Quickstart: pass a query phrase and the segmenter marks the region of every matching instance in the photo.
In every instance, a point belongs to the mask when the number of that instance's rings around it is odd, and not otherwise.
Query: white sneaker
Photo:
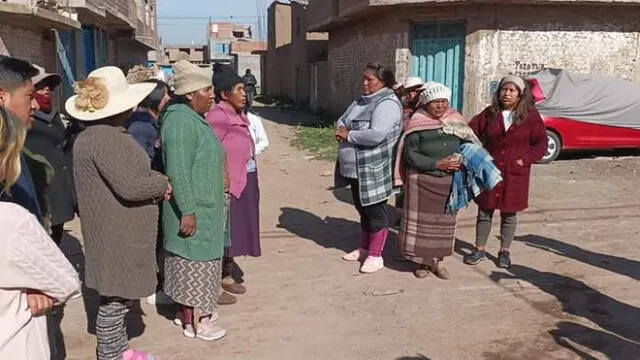
[[[182,327],[183,323],[181,318],[180,317],[176,317],[173,321],[174,325]],[[219,319],[219,315],[216,311],[216,313],[213,313],[210,318],[210,321],[215,321]]]
[[[384,268],[384,261],[382,257],[378,257],[368,256],[365,260],[360,270],[363,273],[368,273],[366,274],[374,273]]]
[[[209,341],[214,341],[223,338],[226,334],[226,330],[219,327],[215,325],[213,319],[205,319],[200,322],[197,333],[196,332],[196,337],[202,340]]]
[[[154,293],[146,298],[146,300],[147,304],[151,305],[155,305],[156,303],[156,294]]]
[[[342,259],[345,261],[360,261],[364,260],[367,256],[368,255],[368,251],[364,249],[359,248],[347,254],[343,255]]]

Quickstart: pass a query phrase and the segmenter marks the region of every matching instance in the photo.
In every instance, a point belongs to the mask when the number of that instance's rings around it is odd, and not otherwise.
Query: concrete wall
[[[256,91],[259,95],[261,93],[262,81],[262,68],[261,63],[262,57],[260,54],[242,53],[238,53],[236,56],[236,63],[237,71],[240,76],[244,76],[246,69],[250,69],[252,74],[256,77],[257,83],[257,87]]]
[[[545,6],[465,5],[440,7],[414,6],[401,6],[385,9],[385,17],[371,15],[376,21],[358,21],[331,28],[329,44],[330,97],[328,107],[333,112],[340,113],[359,91],[362,68],[367,61],[378,61],[393,67],[399,80],[403,80],[411,71],[410,33],[413,24],[423,22],[457,20],[466,20],[467,24],[463,115],[470,116],[481,110],[489,101],[489,87],[492,82],[509,73],[524,74],[543,67],[557,67],[579,72],[589,72],[614,75],[640,82],[640,69],[638,63],[640,55],[640,24],[637,20],[639,7],[605,5],[577,6],[565,5]]]

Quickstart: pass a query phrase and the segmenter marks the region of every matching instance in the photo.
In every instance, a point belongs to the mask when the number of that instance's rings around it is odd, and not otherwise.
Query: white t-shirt
[[[514,115],[512,111],[510,110],[503,110],[502,113],[504,124],[505,131],[508,131],[512,125],[514,121]]]

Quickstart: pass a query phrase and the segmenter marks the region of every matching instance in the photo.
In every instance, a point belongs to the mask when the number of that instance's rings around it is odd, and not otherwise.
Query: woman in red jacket
[[[544,124],[540,115],[534,106],[534,102],[529,88],[523,79],[517,76],[508,76],[502,79],[491,105],[473,118],[469,124],[493,158],[503,177],[504,181],[491,191],[481,194],[477,200],[479,208],[476,225],[476,250],[464,259],[466,264],[474,265],[487,259],[485,248],[491,229],[493,215],[496,209],[500,210],[501,216],[500,234],[501,244],[498,261],[498,267],[509,268],[511,264],[509,248],[515,235],[517,214],[528,207],[529,188],[531,165],[541,159],[547,150],[547,139]]]

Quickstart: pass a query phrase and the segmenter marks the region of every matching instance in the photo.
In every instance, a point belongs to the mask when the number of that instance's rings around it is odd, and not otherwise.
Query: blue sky
[[[269,5],[273,0],[158,0],[158,28],[164,44],[176,44],[205,43],[208,17],[213,17],[212,22],[224,22],[245,23],[252,26],[255,38],[258,34],[258,2],[263,5],[261,14],[266,22],[266,10]],[[266,39],[266,34],[262,36]],[[266,23],[264,28],[266,32]]]

